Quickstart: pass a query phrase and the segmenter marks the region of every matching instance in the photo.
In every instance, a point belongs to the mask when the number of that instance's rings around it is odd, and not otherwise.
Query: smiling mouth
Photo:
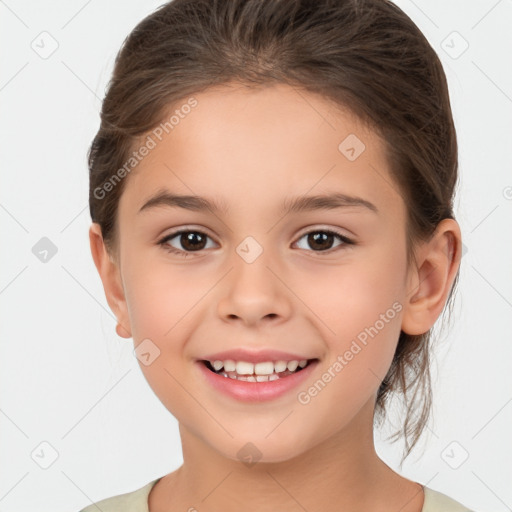
[[[298,366],[293,370],[286,369],[282,371],[276,372],[275,369],[271,373],[261,374],[251,373],[253,374],[239,374],[235,371],[230,371],[226,372],[223,368],[216,370],[208,360],[204,360],[200,361],[206,366],[206,368],[217,375],[236,380],[251,382],[264,382],[278,380],[299,372],[308,367],[312,363],[319,360],[317,359],[307,359],[304,367]]]

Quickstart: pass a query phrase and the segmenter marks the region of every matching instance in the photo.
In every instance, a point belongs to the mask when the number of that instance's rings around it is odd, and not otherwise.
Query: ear
[[[100,225],[94,222],[89,229],[89,237],[92,256],[96,267],[102,281],[107,301],[111,309],[117,317],[118,324],[116,327],[116,331],[119,336],[124,338],[128,338],[132,337],[127,306],[121,276],[119,265],[107,250],[103,239]]]
[[[432,327],[444,308],[448,296],[460,265],[462,250],[461,232],[458,223],[453,219],[444,219],[439,224],[431,239],[427,242],[422,243],[417,252],[417,267],[410,269],[407,284],[407,292],[402,320],[402,331],[408,334],[417,335],[425,333]]]

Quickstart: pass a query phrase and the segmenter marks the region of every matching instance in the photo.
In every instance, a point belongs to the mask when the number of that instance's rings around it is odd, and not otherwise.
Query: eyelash
[[[207,237],[210,238],[207,234],[199,230],[188,229],[184,229],[170,234],[163,238],[158,243],[162,248],[168,252],[185,258],[192,254],[201,252],[201,250],[195,251],[183,251],[168,245],[167,242],[184,233],[198,233]],[[312,233],[324,233],[330,235],[334,235],[344,243],[340,246],[323,251],[309,251],[307,252],[320,253],[330,253],[341,247],[342,248],[348,245],[356,245],[356,242],[337,232],[337,231],[325,229],[315,229],[302,234],[297,241]]]

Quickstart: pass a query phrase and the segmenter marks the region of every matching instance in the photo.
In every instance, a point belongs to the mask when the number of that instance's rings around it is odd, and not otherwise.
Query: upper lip
[[[266,350],[252,351],[242,348],[237,349],[233,349],[211,354],[200,359],[201,360],[213,361],[217,360],[224,361],[229,360],[250,362],[255,363],[273,361],[290,361],[295,360],[299,361],[304,360],[314,359],[314,358],[294,353],[285,352],[271,349]]]

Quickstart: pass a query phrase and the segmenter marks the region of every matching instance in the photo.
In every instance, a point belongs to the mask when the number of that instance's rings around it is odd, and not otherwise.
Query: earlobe
[[[113,260],[106,247],[102,236],[101,227],[98,223],[92,223],[89,230],[89,237],[92,256],[96,267],[102,281],[107,301],[117,320],[116,332],[120,337],[129,338],[132,336],[125,296],[118,264]]]
[[[453,283],[460,265],[461,253],[461,233],[457,222],[453,219],[444,219],[439,224],[432,238],[421,246],[417,252],[417,263],[418,267],[410,270],[402,320],[402,331],[408,334],[417,335],[425,333],[432,327],[444,308]]]
[[[131,338],[132,336],[131,332],[126,329],[122,324],[118,323],[116,326],[116,333],[117,333],[119,337],[126,338]]]

